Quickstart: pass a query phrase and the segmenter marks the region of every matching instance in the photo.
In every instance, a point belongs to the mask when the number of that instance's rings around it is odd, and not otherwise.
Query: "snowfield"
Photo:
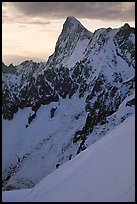
[[[52,173],[46,177],[33,188],[31,189],[8,191],[3,192],[3,202],[60,202],[128,202],[135,202],[135,115],[133,114],[114,129],[110,131],[103,137],[95,143],[89,146],[86,150],[82,152],[71,160],[61,166],[56,170]]]

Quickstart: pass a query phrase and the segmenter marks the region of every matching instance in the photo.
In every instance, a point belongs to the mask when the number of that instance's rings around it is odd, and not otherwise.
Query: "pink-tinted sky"
[[[3,61],[7,64],[12,63],[17,64],[27,59],[31,59],[35,61],[46,61],[49,55],[50,55],[54,52],[55,44],[60,33],[62,29],[63,24],[67,16],[75,16],[86,28],[92,32],[96,29],[103,27],[121,27],[124,23],[128,23],[134,27],[135,25],[135,2],[3,2],[2,5],[2,49]]]

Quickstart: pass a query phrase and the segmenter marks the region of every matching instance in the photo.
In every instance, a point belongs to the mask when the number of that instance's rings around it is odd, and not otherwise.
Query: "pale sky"
[[[35,61],[47,61],[48,57],[54,52],[56,42],[61,31],[63,26],[63,24],[68,16],[73,16],[77,18],[87,29],[93,32],[97,29],[102,27],[107,28],[107,27],[116,28],[120,27],[124,25],[124,23],[129,23],[130,26],[135,27],[135,2],[3,2],[2,5],[2,59],[4,63],[8,64],[12,63],[16,65],[24,61],[24,60],[31,59]]]

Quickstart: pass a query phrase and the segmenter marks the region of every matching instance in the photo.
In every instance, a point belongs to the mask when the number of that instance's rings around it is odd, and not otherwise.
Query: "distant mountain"
[[[5,73],[10,73],[15,74],[17,70],[16,71],[16,67],[12,64],[11,64],[8,66],[6,66],[2,61],[2,72]]]
[[[56,164],[59,163],[60,165],[69,160],[70,155],[75,156],[102,137],[109,131],[114,128],[132,114],[134,113],[135,93],[135,29],[126,24],[121,27],[116,29],[108,28],[101,28],[92,33],[85,28],[75,17],[68,17],[65,22],[61,33],[57,41],[53,55],[51,55],[46,63],[36,63],[31,60],[23,62],[16,67],[16,73],[2,72],[2,103],[3,125],[3,189],[21,188],[32,187],[44,177],[56,169]]]

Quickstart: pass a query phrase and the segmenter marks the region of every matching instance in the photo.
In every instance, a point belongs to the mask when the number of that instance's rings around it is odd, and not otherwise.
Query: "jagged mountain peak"
[[[8,67],[3,61],[2,63],[2,73],[6,73],[15,74],[16,70],[16,66],[15,66],[11,63]]]
[[[65,24],[64,22],[65,30],[67,25],[70,29],[70,26],[72,29],[72,26],[75,30],[78,26],[79,27],[85,28],[84,27],[80,22],[81,21],[78,21],[75,17],[71,16],[68,16],[66,19]]]
[[[135,28],[130,26],[128,23],[125,23],[124,25],[120,27],[119,31],[131,33],[131,32],[135,34]]]
[[[63,36],[65,32],[66,33],[70,35],[72,32],[72,35],[75,31],[75,33],[85,31],[90,33],[90,31],[89,31],[82,25],[80,21],[73,16],[68,16],[66,19],[66,20],[63,25],[63,30],[62,28],[61,36],[63,33]]]
[[[14,65],[12,63],[8,66],[10,67],[13,67]]]
[[[66,20],[63,25],[63,28],[59,37],[56,44],[55,48],[55,52],[49,58],[47,62],[47,67],[53,67],[58,66],[61,61],[63,65],[67,61],[68,57],[72,56],[72,54],[74,54],[75,49],[78,44],[78,43],[82,42],[82,45],[80,46],[83,54],[83,52],[84,52],[88,42],[91,40],[93,34],[84,27],[76,18],[72,16],[68,16]],[[75,61],[77,62],[77,58]],[[85,39],[85,43],[84,41]],[[75,64],[74,62],[73,64]]]
[[[22,66],[28,65],[33,63],[33,60],[27,60],[23,61],[20,65],[24,65]]]
[[[78,19],[73,16],[69,16],[66,18],[66,22],[68,20],[76,22],[74,21],[78,22],[76,21],[80,22],[77,20]]]
[[[123,27],[122,25],[123,28],[128,29],[130,28],[130,25],[127,23],[125,23]]]

